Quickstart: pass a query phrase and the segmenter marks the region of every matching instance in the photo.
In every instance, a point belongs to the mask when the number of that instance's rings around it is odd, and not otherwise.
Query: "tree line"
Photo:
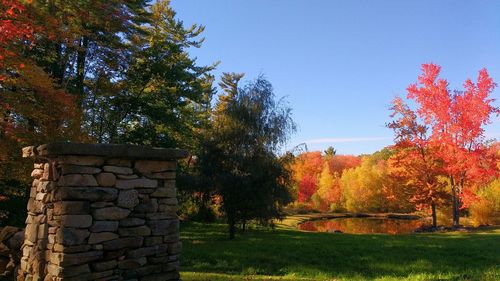
[[[290,167],[293,172],[298,205],[302,202],[311,207],[324,210],[359,212],[411,212],[419,210],[427,211],[431,214],[433,227],[437,227],[437,208],[450,209],[453,226],[460,226],[460,215],[470,212],[477,224],[498,223],[494,218],[500,214],[500,183],[499,179],[500,157],[500,144],[492,140],[487,140],[484,134],[484,126],[491,122],[490,118],[500,112],[491,96],[496,85],[485,69],[479,71],[476,83],[469,79],[464,82],[464,91],[451,91],[446,80],[439,77],[441,67],[434,64],[424,64],[417,82],[407,88],[407,101],[399,96],[394,99],[390,108],[391,121],[386,126],[394,131],[394,144],[376,153],[359,157],[343,155],[335,155],[333,147],[322,155],[319,151],[300,154]],[[415,104],[414,109],[408,104]]]

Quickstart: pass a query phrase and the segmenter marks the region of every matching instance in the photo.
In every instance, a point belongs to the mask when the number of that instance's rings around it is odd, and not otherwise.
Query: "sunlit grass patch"
[[[263,281],[273,281],[277,280],[282,281],[306,281],[321,280],[316,279],[306,278],[294,276],[277,276],[255,275],[250,274],[246,275],[236,275],[232,274],[212,273],[183,272],[181,275],[182,281],[227,281],[252,281],[256,280]],[[324,279],[322,280],[328,280]],[[333,279],[328,279],[329,280]]]
[[[362,235],[314,233],[280,229],[276,230],[250,230],[239,236],[233,241],[228,240],[225,232],[226,226],[222,224],[209,224],[190,223],[180,225],[183,244],[182,262],[183,280],[343,280],[447,280],[451,281],[468,280],[500,280],[500,234],[497,229],[484,230],[480,233],[452,233],[393,235]]]

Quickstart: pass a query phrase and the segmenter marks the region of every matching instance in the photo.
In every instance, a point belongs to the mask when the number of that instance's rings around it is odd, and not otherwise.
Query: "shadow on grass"
[[[182,271],[220,273],[240,275],[255,275],[317,277],[351,279],[371,279],[389,277],[399,279],[414,276],[424,276],[422,280],[497,280],[500,276],[500,234],[425,234],[403,235],[363,235],[312,233],[287,230],[251,230],[231,242],[227,239],[225,226],[220,224],[202,224],[190,223],[181,225],[181,234],[183,242]]]

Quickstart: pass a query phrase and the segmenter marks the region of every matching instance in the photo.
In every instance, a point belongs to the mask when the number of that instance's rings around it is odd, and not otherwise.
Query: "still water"
[[[422,220],[394,219],[369,217],[367,218],[338,218],[326,220],[309,221],[303,223],[298,226],[300,230],[320,232],[331,232],[340,231],[344,233],[359,234],[388,233],[386,234],[398,234],[413,233],[418,228],[424,224]]]

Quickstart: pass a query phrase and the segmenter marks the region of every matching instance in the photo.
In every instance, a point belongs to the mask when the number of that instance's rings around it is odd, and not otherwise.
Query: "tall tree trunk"
[[[64,80],[64,73],[66,65],[65,64],[62,56],[63,48],[63,44],[55,39],[53,43],[49,43],[52,47],[55,53],[56,59],[50,64],[48,73],[55,79],[57,83],[61,86]],[[48,1],[47,6],[48,4],[48,10],[50,15],[56,18],[57,9],[54,1]],[[50,53],[50,48],[48,48],[48,49]],[[68,53],[67,49],[65,53]]]
[[[236,224],[233,218],[232,217],[228,217],[229,233],[229,239],[232,240],[234,239],[236,231]]]
[[[456,227],[460,226],[460,209],[459,211],[460,205],[458,196],[455,195],[455,202],[454,206],[453,215],[453,226]],[[456,195],[456,186],[455,188],[455,193]]]
[[[62,50],[61,43],[59,42],[54,42],[53,44],[54,46],[56,58],[52,63],[50,73],[59,85],[62,85],[63,81],[63,73],[61,65],[62,57]]]
[[[437,226],[437,219],[436,210],[436,206],[435,202],[432,202],[431,206],[432,210],[432,224],[433,228],[436,228]]]
[[[89,42],[88,38],[82,37],[79,44],[77,52],[76,79],[75,88],[76,86],[77,104],[80,114],[76,115],[75,125],[82,129],[84,110],[83,112],[84,106],[85,94],[84,89],[85,73],[86,59]]]
[[[457,187],[453,176],[450,177],[450,181],[452,196],[453,223],[453,227],[458,227],[459,225],[459,204],[458,200]]]
[[[79,95],[79,99],[83,100],[84,92],[85,67],[86,61],[87,51],[89,43],[89,42],[88,38],[84,36],[80,40],[80,42],[77,54],[78,54],[77,59],[77,71],[76,84],[77,92]]]

